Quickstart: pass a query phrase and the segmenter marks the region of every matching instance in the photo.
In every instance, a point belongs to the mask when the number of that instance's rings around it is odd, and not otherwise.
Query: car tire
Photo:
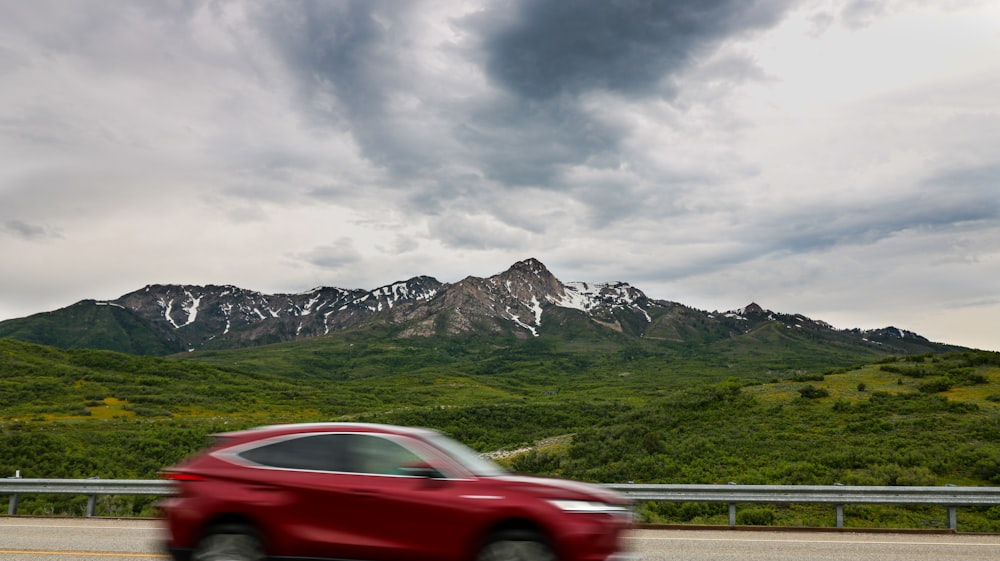
[[[552,549],[544,538],[537,532],[525,530],[508,530],[495,533],[483,546],[476,557],[476,561],[556,561],[556,557]]]
[[[197,545],[192,553],[191,561],[263,561],[266,557],[263,547],[252,528],[245,526],[218,526],[210,529]]]

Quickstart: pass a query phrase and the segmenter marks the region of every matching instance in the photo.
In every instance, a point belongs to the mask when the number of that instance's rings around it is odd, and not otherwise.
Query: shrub
[[[828,390],[821,388],[817,388],[811,385],[806,386],[798,390],[802,398],[809,399],[816,399],[825,397],[829,396]]]
[[[917,386],[919,391],[926,393],[938,393],[947,391],[952,388],[952,384],[947,378],[934,378]]]

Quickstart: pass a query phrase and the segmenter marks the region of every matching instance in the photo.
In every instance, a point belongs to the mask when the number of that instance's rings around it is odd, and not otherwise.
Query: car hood
[[[490,478],[495,481],[521,491],[528,491],[542,495],[549,495],[549,498],[562,498],[597,501],[616,504],[626,504],[631,502],[626,496],[613,490],[595,484],[563,479],[516,475],[504,475]]]

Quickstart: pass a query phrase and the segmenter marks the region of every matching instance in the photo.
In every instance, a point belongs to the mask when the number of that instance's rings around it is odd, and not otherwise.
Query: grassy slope
[[[98,348],[139,355],[163,355],[181,351],[183,347],[174,335],[161,326],[156,326],[132,311],[113,305],[98,305],[91,301],[82,301],[61,310],[0,322],[0,338],[8,338],[65,348]]]
[[[509,460],[519,470],[603,481],[786,483],[931,484],[1000,484],[1000,365],[996,353],[955,353],[941,357],[915,357],[860,366],[857,353],[804,347],[785,331],[759,334],[787,343],[771,354],[757,355],[741,341],[717,343],[699,349],[673,344],[626,341],[610,337],[569,340],[405,340],[355,335],[240,351],[193,353],[181,360],[130,356],[101,351],[65,351],[0,339],[0,476],[20,469],[25,477],[147,477],[199,447],[208,433],[265,423],[352,419],[439,427],[481,450],[519,447],[545,437],[574,434],[574,439]],[[700,513],[651,512],[650,516],[686,520],[718,514]],[[798,391],[809,385],[829,392],[827,398],[803,399]],[[143,513],[149,504],[136,500],[120,508]]]

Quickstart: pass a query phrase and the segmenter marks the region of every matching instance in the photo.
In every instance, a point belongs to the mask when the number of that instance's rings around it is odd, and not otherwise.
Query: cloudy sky
[[[768,309],[820,318],[840,328],[899,326],[938,341],[1000,351],[1000,3],[992,0],[604,0],[167,2],[0,0],[0,320],[51,310],[88,298],[110,299],[152,283],[231,284],[264,292],[300,292],[319,285],[369,289],[424,273],[445,282],[498,273],[519,260],[535,256],[563,281],[627,281],[655,297],[709,310],[729,310],[755,301]]]

